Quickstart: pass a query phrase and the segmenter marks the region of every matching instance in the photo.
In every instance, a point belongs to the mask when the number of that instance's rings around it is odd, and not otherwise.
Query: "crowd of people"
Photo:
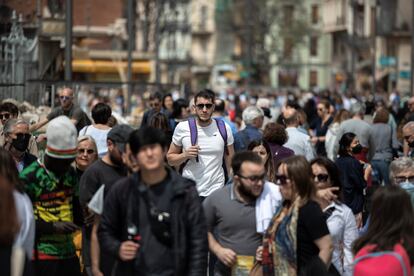
[[[58,94],[60,105],[51,111],[44,120],[31,124],[24,120],[18,106],[8,100],[0,104],[1,133],[0,140],[0,267],[4,275],[22,276],[30,275],[87,276],[118,275],[184,275],[217,276],[266,275],[414,275],[414,104],[414,96],[401,103],[398,94],[369,101],[326,93],[297,97],[290,95],[270,98],[241,95],[220,99],[209,89],[201,90],[190,99],[174,99],[171,94],[153,93],[148,100],[148,105],[138,129],[115,121],[110,104],[103,102],[94,103],[89,113],[77,106],[75,91],[64,87]],[[45,126],[45,133],[38,133]]]

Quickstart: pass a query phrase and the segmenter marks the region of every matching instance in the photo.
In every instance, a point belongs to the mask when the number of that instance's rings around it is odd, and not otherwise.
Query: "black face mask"
[[[23,152],[27,150],[30,138],[31,138],[31,135],[29,134],[17,134],[17,136],[16,138],[12,140],[11,145],[17,150],[21,152]]]
[[[357,154],[361,153],[363,148],[361,144],[360,144],[356,145],[356,146],[352,148],[352,153]]]
[[[409,141],[408,145],[410,148],[414,148],[414,141],[410,142]]]

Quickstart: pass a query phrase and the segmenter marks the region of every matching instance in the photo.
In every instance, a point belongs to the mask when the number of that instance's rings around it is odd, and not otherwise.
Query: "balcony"
[[[322,15],[323,21],[323,31],[329,33],[341,31],[345,31],[347,28],[347,8],[345,0],[324,0],[322,8],[323,17]]]
[[[207,36],[213,34],[213,28],[208,24],[203,23],[199,22],[198,24],[193,25],[191,30],[193,37],[194,35],[203,36]]]

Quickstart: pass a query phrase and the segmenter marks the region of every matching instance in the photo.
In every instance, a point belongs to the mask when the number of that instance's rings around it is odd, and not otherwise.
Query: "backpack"
[[[374,245],[368,245],[364,247],[359,251],[355,257],[354,264],[354,276],[390,276],[388,275],[397,276],[411,276],[411,269],[410,260],[406,251],[400,244],[396,244],[393,249],[393,251],[387,251],[373,252],[376,246]]]
[[[228,138],[226,126],[224,121],[218,118],[213,118],[214,122],[215,121],[220,134],[224,141],[225,146],[224,149],[224,154],[228,155],[229,154],[227,146],[227,140]],[[191,145],[193,146],[197,144],[197,138],[198,134],[196,120],[194,117],[188,119],[189,129],[190,129]],[[181,174],[185,166],[189,160],[186,160],[180,167],[180,172]],[[197,156],[196,158],[196,162],[200,162]],[[224,170],[226,178],[227,178],[226,171],[227,170]],[[225,162],[223,162],[223,169],[225,166]],[[224,159],[224,155],[223,156],[223,161]]]

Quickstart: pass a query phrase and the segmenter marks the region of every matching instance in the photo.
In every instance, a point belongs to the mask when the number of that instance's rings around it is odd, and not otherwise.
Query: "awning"
[[[119,69],[127,71],[128,65],[127,61],[120,61],[100,60],[80,59],[76,60],[76,59],[72,61],[72,71],[80,73],[118,73]],[[150,61],[133,61],[132,64],[132,72],[139,74],[151,74],[151,66]]]

